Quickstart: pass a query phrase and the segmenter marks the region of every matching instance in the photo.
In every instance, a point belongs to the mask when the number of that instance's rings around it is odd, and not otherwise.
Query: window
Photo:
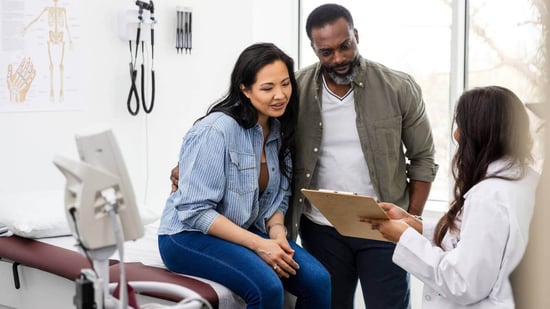
[[[545,81],[544,70],[546,59],[544,52],[544,26],[548,27],[550,23],[549,17],[544,14],[544,1],[529,0],[525,1],[473,0],[469,0],[469,24],[468,35],[467,88],[490,85],[498,85],[506,87],[515,92],[524,103],[530,108],[534,105],[548,103],[542,101]],[[542,149],[542,119],[534,113],[530,113],[533,133],[535,138],[534,153],[536,167],[541,170],[543,154]]]
[[[436,146],[436,162],[441,166],[432,188],[430,205],[425,206],[441,209],[446,207],[449,194],[449,174],[450,122],[451,112],[449,102],[451,20],[451,7],[440,0],[411,1],[407,0],[390,0],[384,1],[374,0],[350,1],[335,1],[350,10],[354,19],[354,23],[359,35],[359,52],[363,57],[383,64],[389,67],[411,74],[421,87],[432,127]],[[309,13],[316,7],[327,2],[318,0],[302,0],[300,29],[301,33],[300,54],[300,67],[304,67],[317,61],[305,31],[305,22]]]
[[[451,139],[452,117],[455,101],[464,88],[494,84],[512,89],[525,103],[542,103],[545,60],[543,26],[550,27],[550,22],[544,12],[544,1],[533,0],[519,1],[484,0],[427,0],[421,1],[399,0],[341,0],[333,2],[343,5],[351,11],[359,36],[359,51],[363,57],[411,74],[422,88],[428,114],[433,129],[436,151],[436,162],[441,166],[432,188],[426,210],[444,211],[447,207],[453,184],[450,168],[454,145]],[[309,13],[316,7],[327,2],[322,0],[302,0],[300,18],[300,67],[304,67],[317,61],[305,32],[305,22]],[[536,136],[542,136],[542,121],[532,114],[533,125]],[[540,143],[535,143],[535,158],[542,158],[540,147]]]

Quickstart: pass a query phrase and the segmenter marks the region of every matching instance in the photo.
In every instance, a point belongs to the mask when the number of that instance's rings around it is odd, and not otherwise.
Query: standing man
[[[366,309],[410,309],[409,275],[391,261],[395,245],[388,242],[341,236],[315,206],[306,201],[300,189],[327,189],[351,192],[375,197],[379,200],[396,204],[414,215],[421,215],[438,168],[434,161],[434,143],[420,88],[412,77],[361,57],[357,50],[358,32],[354,27],[352,16],[346,8],[335,4],[325,4],[311,11],[306,23],[306,31],[319,62],[297,72],[300,105],[297,132],[293,199],[285,219],[290,238],[295,239],[299,232],[302,245],[325,266],[331,275],[333,309],[352,309],[357,283],[360,279]],[[177,189],[178,171],[177,165],[171,172],[172,190]]]
[[[319,62],[299,71],[296,75],[299,88],[300,106],[297,134],[297,150],[294,174],[294,193],[292,206],[287,213],[288,230],[293,238],[299,232],[303,247],[322,262],[332,276],[332,308],[352,308],[358,277],[361,283],[366,309],[410,308],[409,275],[391,261],[395,245],[388,242],[342,236],[333,227],[317,208],[306,200],[300,189],[327,189],[352,192],[375,197],[381,201],[394,203],[414,215],[421,215],[438,168],[434,161],[434,145],[430,126],[419,86],[409,75],[392,70],[382,65],[362,58],[357,50],[358,34],[349,11],[340,5],[326,4],[313,10],[306,21],[306,31]]]

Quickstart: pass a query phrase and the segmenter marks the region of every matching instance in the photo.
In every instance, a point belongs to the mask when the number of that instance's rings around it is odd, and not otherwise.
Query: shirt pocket
[[[401,133],[402,125],[402,119],[399,115],[395,117],[386,119],[375,120],[374,124],[376,140],[376,151],[389,157],[393,159],[397,158],[400,151],[402,151]]]
[[[258,184],[256,169],[256,159],[254,154],[250,154],[232,151],[230,151],[229,154],[230,160],[228,170],[228,189],[239,194],[244,194],[255,190]]]

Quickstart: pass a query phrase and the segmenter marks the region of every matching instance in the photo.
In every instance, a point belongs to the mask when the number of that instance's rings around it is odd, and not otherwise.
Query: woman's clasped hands
[[[292,275],[296,275],[296,270],[299,269],[299,264],[293,259],[294,251],[289,244],[286,238],[266,239],[262,238],[258,244],[256,251],[255,249],[256,254],[264,260],[276,272],[279,277],[288,278]]]

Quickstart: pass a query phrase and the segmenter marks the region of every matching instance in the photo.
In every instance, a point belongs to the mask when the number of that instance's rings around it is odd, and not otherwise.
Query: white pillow
[[[13,233],[22,237],[31,238],[40,238],[70,235],[71,233],[64,211],[64,191],[60,190],[52,190],[50,191],[42,191],[20,192],[9,193],[3,192],[0,195],[0,224],[6,225]]]
[[[7,193],[4,192],[0,193],[0,224],[7,225],[10,231],[19,236],[27,238],[41,238],[71,235],[71,231],[66,218],[64,206],[64,190],[52,190],[44,191],[38,191]],[[151,210],[137,205],[144,225],[154,221],[160,216]]]

